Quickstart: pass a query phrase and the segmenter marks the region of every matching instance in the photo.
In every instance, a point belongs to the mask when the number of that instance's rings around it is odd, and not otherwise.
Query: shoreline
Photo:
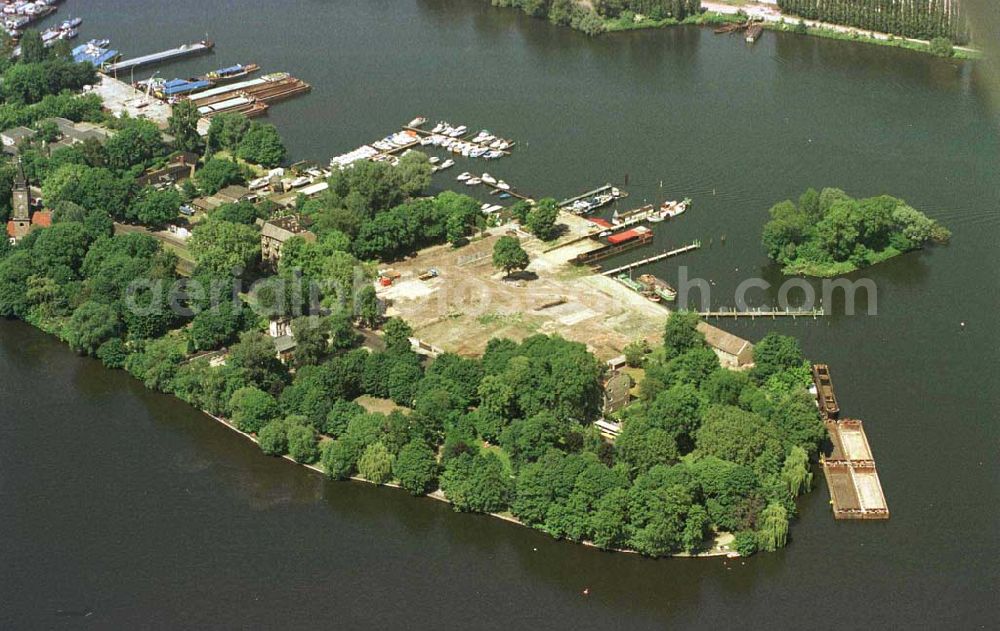
[[[732,533],[717,533],[709,550],[692,554],[683,552],[659,557],[646,557],[651,559],[662,558],[736,558],[741,556],[733,550],[728,550],[718,547],[731,541]],[[256,437],[237,428],[227,420],[204,410],[198,411],[258,446],[259,442]],[[553,540],[576,544],[606,552],[622,553],[643,556],[638,551],[620,548],[603,548],[589,541],[575,541],[551,537]],[[519,526],[547,534],[524,523],[513,515],[498,513],[467,513],[473,515],[477,514],[494,518]],[[288,454],[283,454],[280,458],[319,474],[323,477],[325,482],[337,482],[328,479],[322,467],[316,464],[298,462]],[[402,491],[402,487],[393,482],[378,484],[357,475],[352,475],[344,482],[359,482],[375,486],[387,487]],[[434,491],[414,498],[424,497],[447,504],[453,505],[439,488]],[[185,403],[184,401],[169,393],[163,393]]]
[[[595,36],[641,30],[654,30],[682,26],[716,27],[729,23],[741,22],[749,18],[755,18],[761,26],[767,30],[813,36],[828,39],[870,44],[903,49],[926,54],[944,59],[967,61],[980,59],[984,56],[980,49],[967,45],[953,45],[951,55],[940,55],[934,52],[929,41],[833,23],[823,22],[785,14],[766,8],[772,5],[749,3],[736,5],[719,3],[703,2],[704,12],[679,20],[667,18],[657,20],[646,17],[639,21],[630,23],[623,22],[621,18],[600,18],[601,32],[592,33],[567,25],[565,27]],[[748,8],[758,10],[746,12]]]

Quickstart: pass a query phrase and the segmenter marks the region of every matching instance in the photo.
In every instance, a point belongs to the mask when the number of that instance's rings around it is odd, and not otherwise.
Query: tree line
[[[968,43],[968,26],[958,0],[779,0],[778,4],[782,12],[810,19],[839,24],[918,39],[931,40],[938,38],[946,38],[956,45]]]

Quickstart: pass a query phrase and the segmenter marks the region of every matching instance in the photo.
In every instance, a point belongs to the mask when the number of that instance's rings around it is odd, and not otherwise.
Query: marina
[[[133,70],[137,68],[200,54],[206,54],[214,48],[214,43],[208,40],[202,40],[192,44],[185,44],[178,47],[125,60],[107,65],[105,70],[116,74],[121,71]]]

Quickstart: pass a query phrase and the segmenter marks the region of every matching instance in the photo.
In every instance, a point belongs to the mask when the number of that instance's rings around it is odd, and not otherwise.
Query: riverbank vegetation
[[[785,273],[828,277],[846,273],[873,265],[931,242],[944,243],[950,238],[950,231],[900,199],[886,195],[856,200],[839,189],[827,188],[819,192],[809,188],[799,199],[798,205],[788,200],[776,204],[769,211],[771,219],[764,225],[762,241],[769,257],[782,265]]]
[[[808,19],[847,26],[921,40],[931,40],[942,38],[956,44],[968,43],[968,28],[960,2],[915,0],[778,0],[778,5],[782,12]]]
[[[560,538],[655,556],[703,551],[714,533],[733,532],[739,553],[784,546],[798,495],[810,489],[810,464],[824,431],[809,395],[807,365],[794,339],[770,334],[757,345],[753,371],[724,370],[698,330],[698,316],[681,312],[667,319],[661,346],[633,351],[630,361],[645,368],[638,401],[611,420],[621,421],[621,435],[613,442],[599,431],[607,367],[583,345],[554,335],[534,335],[521,341],[493,338],[480,358],[443,353],[432,360],[413,351],[411,326],[396,318],[385,318],[371,278],[376,267],[431,244],[461,247],[484,226],[477,201],[452,192],[424,197],[431,176],[426,157],[414,152],[395,165],[363,162],[332,175],[324,195],[299,202],[297,210],[318,238],[288,237],[276,266],[261,263],[261,235],[254,219],[273,217],[268,202],[228,204],[200,218],[184,248],[193,261],[189,279],[179,276],[177,256],[146,231],[177,220],[177,207],[191,196],[247,179],[247,166],[218,155],[225,149],[272,164],[282,152],[273,133],[232,121],[217,125],[205,148],[190,134],[191,116],[182,107],[172,120],[173,146],[148,121],[103,120],[115,133],[103,143],[80,143],[52,151],[30,142],[20,147],[20,160],[53,212],[51,226],[37,225],[13,246],[0,241],[0,317],[19,318],[60,337],[78,353],[95,357],[109,368],[126,370],[147,387],[172,394],[254,436],[264,453],[318,466],[333,480],[361,476],[373,483],[395,483],[413,494],[443,496],[459,511],[498,514]],[[209,152],[191,183],[157,188],[137,186],[137,177],[168,158],[179,145]],[[553,202],[527,212],[528,225],[541,239],[555,236]],[[498,253],[497,266],[511,271],[527,264],[513,239]],[[279,349],[267,325],[289,321],[295,349]],[[393,402],[392,412],[370,411],[358,401]],[[2,166],[12,182],[17,165]],[[114,221],[141,224],[116,230]]]
[[[593,2],[581,2],[577,0],[490,0],[493,6],[518,8],[532,17],[547,19],[554,24],[570,27],[591,35],[597,35],[605,32],[669,26],[684,23],[707,23],[696,21],[705,19],[702,14],[700,0],[597,0]]]

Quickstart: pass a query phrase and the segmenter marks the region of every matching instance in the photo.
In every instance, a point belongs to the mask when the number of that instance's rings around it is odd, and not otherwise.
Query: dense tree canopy
[[[853,199],[840,190],[827,188],[818,194],[811,188],[802,195],[798,206],[786,200],[770,208],[770,220],[764,226],[762,241],[769,257],[783,265],[786,273],[801,273],[820,276],[831,276],[874,264],[906,251],[918,248],[930,241],[946,241],[951,235],[946,229],[899,199],[886,195],[863,199]]]

